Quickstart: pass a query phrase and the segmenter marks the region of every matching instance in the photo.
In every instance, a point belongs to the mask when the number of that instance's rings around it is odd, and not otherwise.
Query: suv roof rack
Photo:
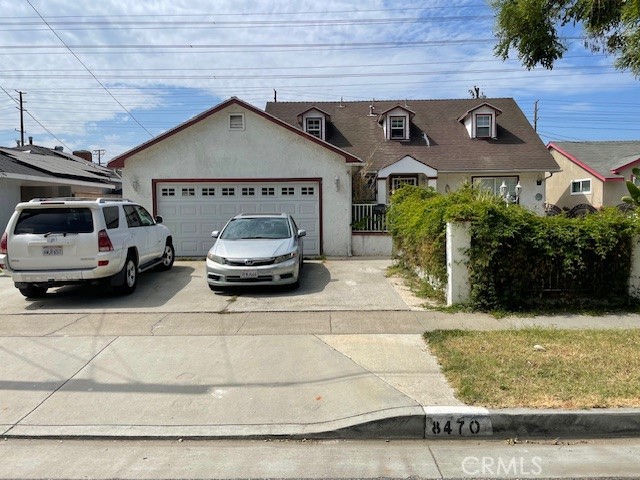
[[[93,197],[42,197],[38,198],[33,198],[28,202],[38,202],[53,201],[57,202],[68,201],[68,202],[79,201],[100,203],[113,202],[133,202],[130,200],[125,198],[105,197],[101,197],[97,198]]]
[[[133,203],[133,201],[127,198],[123,198],[119,197],[120,198],[112,197],[101,197],[97,199],[98,203],[115,202],[129,202]]]

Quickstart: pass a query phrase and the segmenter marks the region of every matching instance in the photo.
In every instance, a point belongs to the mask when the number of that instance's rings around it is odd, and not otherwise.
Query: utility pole
[[[536,100],[534,103],[534,131],[537,132],[538,114],[538,104],[539,100]]]
[[[106,154],[106,150],[102,149],[97,149],[92,151],[94,152],[92,153],[97,154],[98,158],[98,165],[101,165],[101,157],[105,152]]]
[[[24,146],[24,122],[23,111],[24,113],[23,104],[23,93],[25,93],[21,91],[17,91],[19,94],[19,99],[20,121],[20,126],[21,142],[21,146]]]

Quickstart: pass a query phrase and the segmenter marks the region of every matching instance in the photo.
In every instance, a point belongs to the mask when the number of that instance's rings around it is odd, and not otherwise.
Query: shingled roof
[[[570,160],[586,169],[604,181],[608,179],[619,179],[624,178],[616,172],[631,166],[635,163],[640,161],[640,141],[587,141],[585,142],[554,142],[550,143],[548,148],[557,150]]]
[[[327,142],[369,163],[373,171],[377,171],[409,155],[418,161],[435,169],[440,173],[453,172],[494,172],[559,171],[559,167],[514,100],[510,98],[487,99],[422,100],[337,102],[267,102],[266,112],[297,128],[301,128],[297,120],[299,114],[312,108],[316,108],[330,114],[330,121],[327,126]],[[488,104],[502,112],[497,118],[497,139],[471,139],[465,127],[459,120],[461,116],[483,104]],[[397,106],[415,113],[411,120],[410,141],[386,140],[381,126],[378,122],[378,115]]]
[[[120,188],[121,180],[117,172],[105,167],[94,164],[71,154],[67,154],[44,147],[31,145],[18,148],[6,148],[0,147],[0,171],[4,172],[7,177],[16,176],[40,178],[44,181],[56,179],[67,181],[72,183],[76,182],[91,183],[103,188]]]

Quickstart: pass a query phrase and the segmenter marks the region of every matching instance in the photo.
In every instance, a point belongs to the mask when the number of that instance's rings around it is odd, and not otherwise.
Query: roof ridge
[[[280,100],[276,101],[268,101],[267,104],[318,104],[322,103],[329,104],[352,103],[362,103],[381,102],[433,102],[456,101],[469,101],[476,100],[480,101],[503,100],[514,100],[513,97],[490,97],[485,98],[480,98],[476,99],[472,98],[457,98],[435,99],[412,99],[408,98],[396,99],[385,99],[373,98],[369,100],[307,100],[285,101]]]

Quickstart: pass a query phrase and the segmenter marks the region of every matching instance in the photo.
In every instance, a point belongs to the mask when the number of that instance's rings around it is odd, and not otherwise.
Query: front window
[[[418,182],[416,177],[395,177],[393,178],[392,179],[392,190],[395,190],[394,191],[400,187],[406,185],[410,185],[417,186]]]
[[[492,115],[476,115],[476,137],[481,138],[491,137],[491,131]]]
[[[516,195],[516,186],[518,183],[518,177],[474,177],[472,180],[473,187],[485,190],[499,196],[501,195],[500,188],[503,183],[506,185],[508,194],[510,198],[515,199]]]
[[[306,132],[318,138],[322,138],[322,119],[315,117],[306,118]]]
[[[390,119],[390,139],[405,139],[405,117],[401,116],[391,116]]]
[[[587,194],[591,193],[591,179],[585,179],[583,180],[578,180],[572,181],[571,188],[571,194],[574,195],[583,194]]]

